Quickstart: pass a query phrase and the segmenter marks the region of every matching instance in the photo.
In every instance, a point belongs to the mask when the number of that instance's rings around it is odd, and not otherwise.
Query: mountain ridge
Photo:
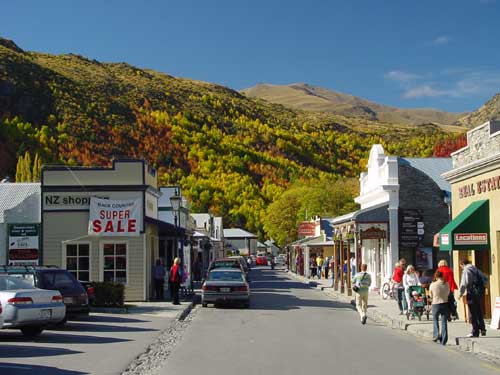
[[[424,108],[404,109],[380,104],[349,94],[342,93],[305,83],[293,83],[286,85],[280,85],[261,83],[254,86],[240,91],[251,98],[258,97],[273,103],[278,103],[296,109],[334,113],[347,116],[357,116],[385,122],[404,123],[413,125],[432,123],[451,125],[466,114],[462,113],[452,113],[430,108]]]

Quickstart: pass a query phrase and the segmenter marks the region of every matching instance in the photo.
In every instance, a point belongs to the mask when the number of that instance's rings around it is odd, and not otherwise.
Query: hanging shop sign
[[[314,236],[315,234],[315,230],[316,224],[313,222],[301,222],[298,227],[298,235],[301,236]]]
[[[386,233],[385,231],[378,228],[372,227],[367,229],[360,232],[362,241],[363,240],[370,239],[382,239],[386,238]]]
[[[454,244],[457,245],[487,245],[488,243],[488,234],[486,233],[455,233],[454,236]]]
[[[16,265],[38,265],[39,259],[39,224],[8,224],[8,231],[9,235],[8,242],[8,250],[9,264]]]
[[[103,199],[92,197],[90,202],[89,217],[88,234],[92,236],[139,236],[142,226],[142,214],[141,199],[113,200],[107,199]]]

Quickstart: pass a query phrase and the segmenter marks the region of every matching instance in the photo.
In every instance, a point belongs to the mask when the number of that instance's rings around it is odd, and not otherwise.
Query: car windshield
[[[235,261],[219,261],[214,263],[212,268],[238,268],[240,264]]]
[[[36,289],[31,285],[20,278],[19,277],[9,276],[0,276],[0,291],[12,290],[25,289]]]
[[[214,272],[210,272],[207,279],[209,281],[242,281],[244,280],[242,272],[221,271],[216,271]]]
[[[74,283],[73,279],[69,275],[69,274],[65,272],[42,272],[43,288],[54,289],[59,289],[70,288],[74,287]]]
[[[21,273],[17,274],[13,273],[9,273],[10,276],[18,278],[31,285],[31,286],[35,286],[35,283],[34,274],[30,273]]]

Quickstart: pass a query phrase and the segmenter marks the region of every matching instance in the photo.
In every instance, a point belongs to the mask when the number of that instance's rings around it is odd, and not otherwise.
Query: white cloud
[[[417,80],[421,78],[419,75],[411,73],[395,70],[387,72],[384,76],[387,80],[388,79],[402,83],[406,83]]]
[[[420,75],[397,70],[387,72],[384,76],[387,80],[396,81],[402,91],[402,96],[407,99],[430,98],[444,97],[455,98],[474,97],[488,95],[492,95],[500,92],[500,70],[474,70],[462,68],[452,68],[444,69],[437,73],[432,73]]]
[[[427,85],[420,85],[410,89],[406,90],[403,95],[406,98],[412,99],[424,97],[434,97],[445,96],[446,92],[434,88],[430,85],[426,84]]]
[[[440,36],[439,36],[433,40],[433,44],[436,45],[442,45],[447,44],[451,41],[451,37],[444,35]]]

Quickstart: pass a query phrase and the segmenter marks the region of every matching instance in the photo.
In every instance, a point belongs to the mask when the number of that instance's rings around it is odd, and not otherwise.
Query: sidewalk
[[[398,329],[406,331],[416,336],[427,339],[432,340],[433,325],[432,316],[428,322],[424,314],[421,321],[415,320],[408,320],[405,315],[399,315],[399,311],[396,300],[383,300],[379,293],[374,292],[370,292],[369,299],[368,317],[373,321],[384,324],[394,329]],[[462,320],[453,321],[448,323],[448,331],[449,339],[447,345],[454,346],[466,351],[482,354],[492,358],[497,361],[500,361],[500,330],[493,330],[489,328],[489,321],[485,321],[487,330],[487,337],[471,338],[464,337],[471,332],[471,326]],[[354,294],[351,296],[334,291],[331,287],[331,280],[326,280],[308,279],[290,272],[289,275],[303,282],[317,287],[336,300],[354,305]]]

